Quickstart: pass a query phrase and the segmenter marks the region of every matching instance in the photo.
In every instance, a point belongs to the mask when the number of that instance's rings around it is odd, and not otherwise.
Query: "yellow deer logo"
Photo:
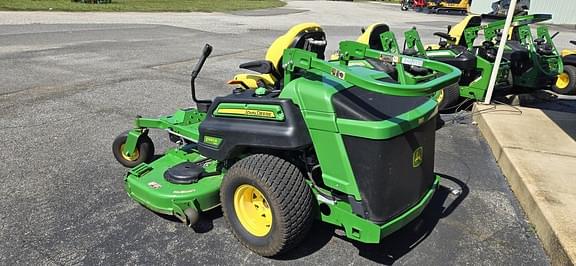
[[[422,164],[423,160],[423,147],[418,147],[413,153],[413,166],[414,168],[418,167]]]

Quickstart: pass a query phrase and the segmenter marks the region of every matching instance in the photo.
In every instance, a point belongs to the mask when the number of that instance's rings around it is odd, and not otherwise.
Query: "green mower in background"
[[[121,164],[130,168],[125,177],[125,187],[129,196],[154,212],[175,216],[185,223],[194,225],[202,213],[220,205],[228,225],[241,243],[259,255],[273,256],[291,249],[305,236],[314,218],[341,227],[347,238],[366,243],[379,243],[382,238],[397,230],[418,216],[425,208],[438,186],[440,179],[433,171],[437,109],[436,99],[430,96],[439,90],[458,82],[461,72],[456,68],[440,62],[368,49],[367,45],[350,41],[341,42],[339,59],[332,62],[321,60],[318,55],[324,53],[326,42],[314,42],[313,37],[302,33],[306,49],[290,48],[285,50],[282,59],[281,88],[236,89],[229,95],[209,100],[196,99],[194,81],[212,49],[208,44],[191,74],[191,93],[197,108],[183,108],[168,116],[157,118],[137,118],[133,129],[117,137],[113,144],[113,154]],[[429,70],[426,80],[407,79],[401,70],[397,77],[365,67],[349,65],[352,60],[369,59],[392,63],[399,69],[413,65]],[[179,144],[154,160],[154,145],[147,135],[150,128],[168,130],[170,139]],[[250,68],[266,75],[274,71],[271,62],[261,60],[259,66]]]
[[[400,48],[394,35],[385,24],[375,24],[362,34],[375,36],[360,38],[373,49],[431,59],[452,65],[462,70],[462,76],[458,84],[445,88],[439,92],[440,110],[446,110],[456,106],[461,97],[479,101],[484,101],[497,54],[499,41],[504,24],[503,20],[496,21],[482,25],[480,16],[470,16],[455,26],[458,30],[453,30],[450,26],[447,33],[437,32],[433,34],[442,38],[439,45],[424,46],[416,29],[414,28],[404,33],[405,40],[404,47]],[[539,22],[549,20],[551,15],[538,15],[514,16],[512,23],[512,35],[505,48],[505,52],[499,67],[496,83],[497,91],[515,93],[550,88],[555,82],[562,65],[560,54],[556,49],[546,26],[538,25],[536,38],[531,34],[530,25]],[[475,44],[480,32],[484,35],[484,41],[479,45]],[[462,32],[462,36],[451,36],[452,32]]]

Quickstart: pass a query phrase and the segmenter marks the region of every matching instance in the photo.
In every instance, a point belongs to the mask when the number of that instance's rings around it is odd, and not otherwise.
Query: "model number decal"
[[[416,66],[421,67],[423,64],[423,60],[412,58],[402,58],[402,63],[404,64]]]
[[[204,138],[203,142],[210,145],[218,147],[220,144],[222,140],[223,139],[211,136],[204,136]]]

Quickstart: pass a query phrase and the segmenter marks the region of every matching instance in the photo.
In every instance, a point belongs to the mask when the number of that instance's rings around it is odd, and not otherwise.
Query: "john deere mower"
[[[414,28],[405,33],[405,45],[401,51],[392,32],[388,32],[388,27],[384,24],[374,25],[368,29],[381,29],[375,32],[365,31],[358,40],[369,44],[372,48],[390,52],[402,53],[440,61],[458,67],[463,73],[458,86],[454,86],[443,89],[439,94],[440,106],[441,111],[453,106],[458,102],[460,97],[483,101],[488,87],[490,76],[494,67],[499,41],[499,32],[504,28],[504,21],[496,21],[485,25],[481,24],[481,16],[470,16],[454,27],[449,27],[448,33],[438,32],[434,34],[442,38],[439,45],[425,47],[422,43],[418,33]],[[500,93],[515,92],[547,88],[555,82],[557,73],[561,65],[558,54],[546,27],[538,26],[538,37],[533,39],[529,25],[538,22],[550,19],[550,15],[532,15],[515,17],[512,24],[515,39],[510,41],[506,48],[504,57],[500,65],[496,83]],[[481,45],[474,44],[481,31],[485,38]]]
[[[572,94],[576,94],[576,50],[569,50],[567,49],[562,51],[563,65],[563,70],[558,76],[557,80],[555,84],[552,88],[554,92],[568,95]],[[576,41],[570,41],[571,44],[576,45]]]
[[[555,82],[557,73],[562,67],[560,55],[552,40],[555,36],[550,36],[547,26],[538,24],[536,36],[534,36],[529,25],[551,19],[551,15],[543,14],[534,14],[536,15],[515,16],[511,25],[510,34],[505,48],[504,57],[510,64],[513,80],[513,86],[517,91],[549,88]],[[469,16],[453,27],[449,27],[448,33],[436,32],[435,35],[442,38],[438,46],[428,46],[427,50],[437,50],[446,47],[463,46],[470,50],[474,50],[474,44],[479,35],[483,31],[484,41],[493,42],[497,47],[500,41],[505,21],[501,19],[482,25],[482,16]]]
[[[483,100],[487,88],[490,75],[494,66],[494,60],[497,51],[493,44],[486,42],[481,46],[476,47],[471,51],[465,47],[457,45],[450,46],[443,44],[437,49],[425,49],[416,30],[414,29],[405,32],[405,47],[400,49],[395,35],[391,32],[386,24],[374,24],[367,28],[357,41],[368,44],[371,48],[399,55],[402,54],[439,61],[449,64],[458,68],[462,71],[462,75],[458,83],[452,84],[440,90],[436,96],[439,102],[439,106],[440,110],[446,110],[455,105],[458,100],[460,95],[478,100]],[[505,86],[508,82],[508,74],[509,70],[508,61],[503,60],[500,66],[498,78],[498,83]],[[371,65],[376,68],[391,74],[395,72],[394,68],[383,66],[381,62],[367,61]],[[427,71],[415,67],[411,67],[412,73]]]
[[[444,63],[374,50],[361,43],[346,41],[339,44],[340,54],[338,61],[328,62],[319,58],[324,51],[310,42],[307,50],[301,47],[286,49],[282,55],[282,70],[277,78],[283,85],[279,87],[237,88],[229,95],[209,100],[196,99],[195,80],[213,47],[206,45],[191,74],[191,94],[197,108],[183,108],[170,115],[157,118],[137,117],[134,128],[116,138],[113,144],[113,154],[119,162],[130,169],[125,176],[125,188],[131,198],[153,211],[174,216],[192,226],[202,213],[220,205],[226,221],[237,239],[252,251],[263,256],[273,256],[293,248],[306,234],[313,218],[342,228],[347,238],[366,243],[379,243],[382,238],[397,230],[418,216],[429,202],[439,183],[439,176],[434,174],[435,119],[437,114],[437,102],[429,95],[458,81],[461,71]],[[154,160],[154,145],[148,135],[149,129],[164,129],[177,145]],[[383,72],[348,64],[352,60],[360,60],[368,58],[392,63],[399,69],[397,80]],[[406,79],[401,69],[406,65],[415,65],[432,71],[436,77],[419,83]],[[263,74],[273,74],[272,62],[263,60],[257,70]],[[303,33],[292,40],[297,43],[307,43],[299,39],[315,38]]]

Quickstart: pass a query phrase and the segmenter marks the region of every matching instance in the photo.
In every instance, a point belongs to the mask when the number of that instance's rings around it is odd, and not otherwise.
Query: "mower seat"
[[[382,33],[390,31],[389,25],[381,23],[377,23],[371,25],[363,31],[362,35],[357,39],[357,42],[368,44],[371,49],[382,51],[383,47],[381,41],[380,36]]]
[[[445,38],[452,44],[466,47],[467,45],[464,36],[464,31],[471,27],[476,27],[481,25],[482,21],[482,16],[470,15],[452,27],[449,27],[449,30],[448,34],[452,39]],[[439,36],[443,38],[445,37]]]
[[[313,23],[301,23],[293,27],[286,33],[275,40],[268,49],[264,60],[269,62],[270,67],[267,66],[263,67],[262,60],[254,61],[242,64],[240,68],[246,69],[260,73],[260,75],[246,74],[239,74],[234,77],[234,82],[243,82],[246,87],[254,89],[260,86],[257,84],[259,80],[263,82],[268,86],[272,87],[281,88],[281,80],[283,79],[284,71],[282,67],[282,58],[284,51],[289,48],[297,48],[302,49],[316,53],[319,59],[323,59],[326,46],[326,36],[320,25]]]
[[[440,32],[436,32],[432,34],[436,36],[437,36],[446,40],[455,43],[457,39],[449,34],[447,33]]]

